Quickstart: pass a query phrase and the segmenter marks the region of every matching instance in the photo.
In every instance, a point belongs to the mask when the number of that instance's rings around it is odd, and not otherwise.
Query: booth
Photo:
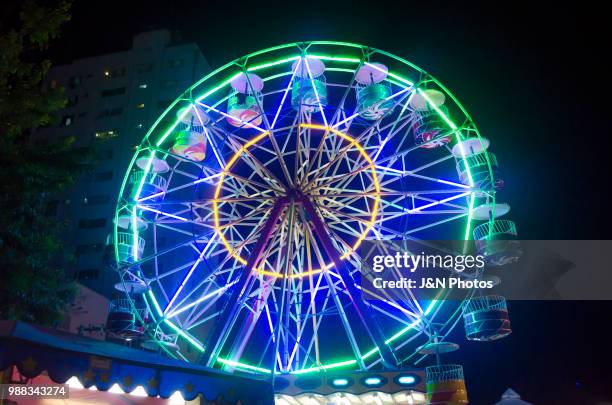
[[[70,389],[75,389],[75,396],[81,398],[75,403],[110,403],[108,399],[85,401],[79,391],[85,391],[87,397],[98,395],[105,396],[109,393],[130,393],[142,399],[133,403],[177,404],[177,398],[192,404],[241,404],[266,405],[274,403],[274,394],[271,384],[264,381],[233,375],[217,370],[180,361],[105,341],[97,340],[52,329],[44,328],[17,321],[0,321],[0,368],[3,372],[3,382],[15,381],[15,374],[22,378],[21,383],[30,384],[56,383],[61,384],[69,383]],[[59,403],[71,404],[70,399]],[[145,397],[150,397],[151,401],[143,401]],[[52,402],[31,402],[27,404]],[[173,400],[163,402],[168,397]]]

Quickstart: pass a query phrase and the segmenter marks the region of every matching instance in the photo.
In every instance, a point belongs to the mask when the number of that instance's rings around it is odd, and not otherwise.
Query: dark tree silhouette
[[[87,154],[72,147],[74,139],[66,139],[54,144],[42,147],[32,142],[32,133],[37,128],[54,123],[55,113],[66,105],[63,88],[43,86],[43,78],[52,64],[43,57],[50,43],[59,36],[61,26],[70,19],[70,1],[61,1],[53,6],[44,6],[33,1],[26,1],[21,6],[17,19],[4,13],[0,34],[0,139],[0,319],[18,319],[51,326],[61,320],[63,309],[75,292],[74,286],[58,263],[64,254],[60,237],[66,226],[58,219],[46,214],[48,197],[71,185],[75,177],[87,167]]]

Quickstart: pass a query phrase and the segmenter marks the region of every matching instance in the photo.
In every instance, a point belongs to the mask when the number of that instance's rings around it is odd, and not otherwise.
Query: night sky
[[[281,43],[319,39],[346,40],[384,49],[407,59],[437,77],[458,97],[483,133],[492,139],[492,150],[498,155],[507,185],[500,197],[512,205],[512,214],[522,239],[608,239],[611,222],[606,195],[611,196],[610,145],[609,66],[603,62],[609,55],[609,15],[586,1],[550,5],[510,2],[472,3],[460,5],[435,1],[367,2],[314,1],[256,2],[221,1],[207,2],[169,1],[165,3],[98,1],[80,1],[75,4],[72,21],[67,25],[63,35],[49,53],[55,63],[69,63],[72,59],[130,48],[132,34],[154,28],[177,29],[185,40],[197,42],[213,68],[244,54]],[[467,343],[459,337],[463,347],[454,358],[465,366],[469,394],[473,404],[492,404],[509,385],[535,404],[612,404],[612,349],[608,334],[612,302],[514,302],[509,305],[514,332],[509,338],[493,343]]]

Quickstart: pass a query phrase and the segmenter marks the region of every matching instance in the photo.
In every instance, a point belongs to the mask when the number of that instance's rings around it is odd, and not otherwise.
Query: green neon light
[[[311,44],[309,45],[335,45],[351,47],[356,48],[364,48],[363,46],[358,44],[346,42],[332,41],[313,41],[309,43]]]
[[[387,72],[388,76],[393,78],[408,85],[409,86],[413,86],[414,84],[413,82],[403,77],[392,72]]]
[[[365,360],[370,357],[379,352],[379,348],[378,347],[374,347],[374,348],[362,355],[361,358],[363,360]]]
[[[163,317],[163,312],[156,299],[152,291],[153,290],[148,290],[148,294],[154,305],[154,307],[159,317]]]
[[[457,131],[458,127],[446,116],[420,88],[416,89],[424,98],[433,109],[445,120],[452,130],[456,131],[456,140],[459,147],[469,181],[470,187],[474,187],[474,183],[469,165],[467,161],[461,138],[460,131]],[[473,208],[475,196],[475,192],[470,192],[470,199],[467,222],[464,236],[464,240],[470,240],[471,223],[473,215]]]
[[[249,58],[265,53],[268,53],[274,51],[287,48],[290,47],[298,46],[298,44],[296,43],[287,43],[289,44],[284,44],[268,48],[258,51],[252,53],[246,56]]]
[[[321,371],[336,368],[352,365],[356,364],[358,360],[349,360],[333,363],[326,365],[304,369],[292,371],[291,374],[297,375],[309,373],[317,371]]]
[[[217,360],[218,361],[223,364],[228,366],[241,368],[243,369],[255,371],[268,374],[271,373],[271,370],[247,364],[225,359],[219,357]]]
[[[275,66],[292,61],[293,61],[299,58],[299,56],[292,56],[294,57],[285,58],[270,62],[257,65],[247,68],[247,71],[256,71]]]
[[[135,204],[132,208],[132,221],[133,243],[133,251],[132,253],[134,262],[138,260],[138,245],[139,237],[138,233],[137,214],[137,208]],[[143,187],[144,183],[152,165],[152,161],[155,155],[155,151],[152,151],[144,171],[144,174],[141,179],[136,192],[134,196],[134,201],[137,201],[139,197]]]
[[[132,217],[133,239],[133,260],[136,261],[139,259],[138,256],[138,239],[139,239],[137,223],[137,207],[135,204],[132,209]]]
[[[292,75],[292,72],[284,72],[282,73],[276,74],[262,79],[264,82],[278,78]],[[227,97],[226,98],[227,100]]]
[[[159,140],[156,144],[158,148],[172,132],[185,116],[189,113],[190,109],[191,108],[185,108],[179,116]]]
[[[422,322],[422,318],[421,318],[417,320],[408,325],[404,328],[389,338],[385,341],[385,344],[389,344],[393,342],[410,330],[411,330],[417,325]]]
[[[306,57],[308,58],[312,58],[324,60],[343,62],[359,63],[362,60],[355,58],[350,57],[334,56],[330,56],[314,54],[307,54]]]
[[[221,89],[225,87],[229,84],[235,79],[239,77],[242,73],[236,73],[236,74],[227,79],[217,86],[208,91],[197,98],[196,99],[195,101],[198,102],[202,100]]]
[[[451,129],[456,130],[457,126],[449,119],[443,111],[439,109],[439,108],[425,93],[421,88],[416,89],[419,93],[428,103],[445,121],[451,128]]]
[[[354,73],[355,71],[355,69],[338,68],[334,67],[330,67],[326,68],[326,71],[333,71],[350,73]]]
[[[144,171],[144,175],[143,175],[136,192],[134,196],[134,201],[137,201],[140,195],[143,186],[152,164],[152,161],[155,155],[155,150],[153,150],[148,161]],[[133,224],[133,227],[136,228],[135,224]]]
[[[185,332],[177,326],[167,319],[164,319],[164,322],[188,342],[192,344],[195,348],[204,353],[205,349],[195,338]]]
[[[429,314],[435,307],[438,303],[438,300],[432,300],[432,301],[426,310],[425,309],[424,315],[429,315]]]
[[[475,197],[475,193],[473,191],[470,195],[470,199],[468,215],[467,224],[464,237],[464,240],[469,240],[471,235],[470,236],[471,228],[471,223],[473,218],[473,214]],[[467,166],[467,161],[466,163],[466,168]]]

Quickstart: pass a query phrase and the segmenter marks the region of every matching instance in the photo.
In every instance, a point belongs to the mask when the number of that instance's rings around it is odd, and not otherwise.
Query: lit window
[[[64,116],[62,119],[61,125],[64,126],[71,126],[74,122],[74,115],[70,115],[68,116]]]
[[[107,77],[118,77],[125,76],[126,72],[126,69],[124,68],[120,68],[118,69],[110,70],[106,70],[104,71],[104,75]]]
[[[146,106],[145,105],[144,103],[140,103],[136,105],[136,108],[138,109],[142,109]]]
[[[145,89],[147,88],[147,84],[145,83],[141,83],[139,86],[140,89]]]
[[[117,137],[119,135],[118,131],[114,130],[106,130],[102,131],[96,131],[95,134],[95,138],[98,139],[108,139]]]

